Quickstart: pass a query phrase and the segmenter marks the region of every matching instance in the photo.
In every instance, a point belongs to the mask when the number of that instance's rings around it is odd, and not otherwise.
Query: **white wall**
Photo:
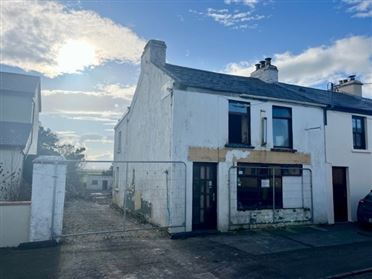
[[[86,182],[86,189],[90,191],[105,191],[103,188],[103,181],[107,181],[107,189],[105,190],[112,190],[113,178],[112,176],[108,176],[98,175],[90,174],[92,175],[87,175]],[[94,179],[95,180],[97,181],[97,184],[93,184]]]
[[[366,195],[372,188],[372,116],[363,115],[334,111],[327,111],[326,141],[327,167],[328,176],[327,185],[329,193],[332,193],[332,167],[347,167],[347,177],[349,221],[356,221],[356,213],[358,201]],[[353,150],[352,119],[352,115],[366,116],[367,150]],[[330,202],[329,207],[329,222],[334,222],[333,207],[333,195],[331,194],[329,198]]]
[[[188,169],[187,202],[189,206],[187,212],[187,228],[191,231],[192,221],[192,162],[188,161],[188,153],[189,147],[224,148],[228,140],[228,100],[249,101],[244,99],[212,94],[175,90],[174,94],[173,139],[173,160],[187,161]],[[267,101],[249,100],[251,107],[251,142],[255,149],[269,151],[273,147],[272,132],[272,105],[292,107],[293,131],[293,148],[300,152],[311,154],[311,165],[303,165],[313,170],[314,217],[316,222],[327,222],[327,194],[325,185],[326,177],[324,162],[323,112],[321,108]],[[228,222],[228,169],[233,163],[233,158],[244,158],[249,156],[250,151],[235,149],[227,153],[225,162],[220,162],[218,168],[218,228],[226,231]],[[267,139],[267,147],[260,147],[261,141],[260,116],[264,110],[268,120]]]
[[[136,208],[139,202],[151,205],[151,221],[160,225],[165,225],[169,224],[168,217],[167,200],[166,189],[173,187],[167,184],[166,176],[164,172],[168,170],[170,176],[173,172],[171,164],[140,164],[130,165],[127,170],[127,165],[116,161],[168,161],[171,159],[172,97],[171,91],[167,89],[172,87],[173,81],[161,70],[149,61],[150,57],[144,55],[142,59],[142,66],[138,84],[132,102],[129,112],[125,116],[115,128],[114,167],[114,176],[118,183],[114,180],[113,195],[113,202],[122,208],[124,205],[124,189],[135,189],[136,193],[133,193],[133,198],[136,202]],[[119,143],[119,132],[121,132],[121,143]],[[119,152],[118,145],[121,144],[121,152]]]
[[[29,238],[30,214],[31,202],[27,201],[20,202],[0,202],[0,247],[16,247],[21,243],[28,242]]]
[[[66,166],[64,163],[64,158],[56,156],[40,156],[35,160],[33,168],[32,193],[30,236],[30,241],[42,241],[49,240],[62,234],[64,201],[65,197],[66,171]]]

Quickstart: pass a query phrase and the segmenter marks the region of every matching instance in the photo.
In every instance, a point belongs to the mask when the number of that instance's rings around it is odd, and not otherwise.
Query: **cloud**
[[[294,54],[290,52],[279,53],[273,55],[273,63],[279,68],[279,81],[307,86],[316,86],[330,81],[336,82],[350,74],[356,74],[359,79],[366,84],[363,87],[364,96],[372,98],[372,87],[370,83],[372,83],[372,37],[357,36],[353,36],[337,40],[330,44],[306,49],[302,53]],[[244,61],[227,65],[224,71],[231,74],[249,76],[254,69],[254,64],[258,59],[254,61]]]
[[[250,23],[266,18],[265,16],[252,14],[252,11],[244,11],[234,10],[232,11],[228,9],[217,9],[209,8],[204,12],[196,11],[191,9],[190,12],[200,16],[211,18],[216,22],[226,27],[230,27],[234,29],[239,29],[254,28],[258,25]]]
[[[251,8],[253,8],[258,4],[259,0],[224,0],[224,3],[227,4],[243,4]]]
[[[85,10],[75,10],[60,3],[52,1],[2,1],[0,15],[1,31],[0,35],[1,43],[0,49],[1,53],[1,63],[21,68],[27,71],[36,71],[50,77],[54,77],[66,73],[76,73],[88,68],[92,68],[109,61],[115,61],[121,63],[138,63],[145,41],[129,28],[115,23],[110,19],[102,17],[93,11]]]
[[[347,12],[353,13],[353,17],[357,17],[361,18],[372,17],[372,1],[370,0],[342,0],[342,2],[343,2],[349,6],[347,10]]]
[[[134,85],[124,85],[116,83],[114,84],[99,84],[96,89],[97,90],[90,91],[58,90],[43,90],[42,93],[43,96],[62,95],[71,95],[76,96],[80,94],[81,95],[100,97],[109,97],[123,99],[129,101],[132,99],[136,86]]]

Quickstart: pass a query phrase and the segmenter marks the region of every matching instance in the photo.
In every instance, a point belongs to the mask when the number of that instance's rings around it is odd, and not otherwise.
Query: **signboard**
[[[261,188],[270,188],[270,180],[268,179],[261,179]]]

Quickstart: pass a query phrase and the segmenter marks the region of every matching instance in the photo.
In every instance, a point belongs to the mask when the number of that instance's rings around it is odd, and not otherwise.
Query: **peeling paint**
[[[304,164],[309,165],[311,162],[311,156],[310,154],[298,152],[294,153],[273,151],[259,150],[253,150],[241,148],[239,149],[224,148],[218,149],[219,148],[197,147],[189,147],[188,154],[188,160],[198,162],[234,162],[257,163],[280,164]]]
[[[227,151],[225,156],[225,160],[229,162],[235,162],[239,160],[240,159],[247,158],[250,154],[250,152],[249,151],[237,150],[230,150],[228,151]]]

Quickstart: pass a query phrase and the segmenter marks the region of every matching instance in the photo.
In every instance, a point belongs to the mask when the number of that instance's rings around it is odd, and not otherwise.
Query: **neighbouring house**
[[[135,200],[134,210],[143,210],[143,203],[148,209],[146,218],[155,224],[164,226],[184,223],[186,231],[205,229],[215,229],[223,231],[268,223],[332,223],[336,221],[355,220],[357,201],[372,188],[372,100],[361,97],[361,83],[353,76],[328,91],[282,83],[278,81],[278,68],[271,64],[271,58],[259,62],[250,77],[237,76],[178,66],[166,63],[166,45],[163,41],[150,40],[145,47],[141,60],[141,71],[138,84],[129,110],[118,123],[115,128],[114,169],[114,184],[113,201],[119,206],[126,206],[128,195]],[[134,166],[130,169],[121,162],[136,161],[181,161],[186,163],[186,186],[174,179],[158,180],[154,189],[160,189],[163,182],[171,191],[167,197],[168,206],[158,206],[161,191],[148,193],[144,184],[153,182],[150,178],[139,183],[141,176]],[[179,202],[179,194],[185,190],[184,203]],[[171,167],[167,174],[174,175]],[[128,185],[132,185],[128,194]]]
[[[39,123],[39,113],[41,109],[40,82],[40,78],[35,76],[2,72],[0,72],[0,200],[13,200],[19,198],[20,188],[22,177],[23,164],[27,155],[36,155],[37,151],[37,147]]]
[[[113,179],[112,175],[106,173],[102,171],[97,171],[92,170],[88,171],[85,171],[82,175],[82,179],[85,190],[89,192],[98,192],[96,191],[102,192],[111,191],[112,189]]]

